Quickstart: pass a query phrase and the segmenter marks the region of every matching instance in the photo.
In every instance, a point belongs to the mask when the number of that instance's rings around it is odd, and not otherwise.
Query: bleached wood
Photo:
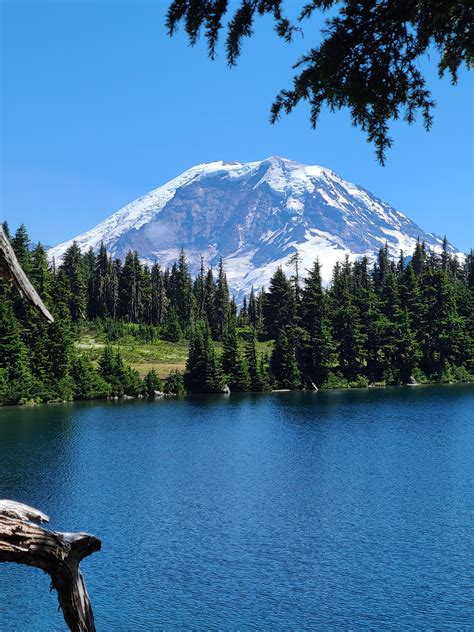
[[[53,322],[54,318],[46,307],[18,262],[16,255],[8,240],[2,225],[0,223],[0,276],[10,283],[14,285],[18,290],[42,315],[48,322]]]
[[[24,504],[9,500],[0,500],[0,562],[14,562],[39,568],[51,576],[52,585],[57,591],[59,603],[68,627],[74,632],[95,632],[94,618],[87,589],[79,565],[82,559],[101,548],[101,542],[95,537],[86,533],[63,533],[47,530],[38,525],[48,521],[48,517],[42,512]]]

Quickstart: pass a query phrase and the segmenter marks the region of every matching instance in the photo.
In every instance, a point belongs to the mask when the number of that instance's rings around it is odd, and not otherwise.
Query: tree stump
[[[0,500],[0,562],[14,562],[39,568],[50,575],[52,586],[57,591],[59,603],[68,627],[74,632],[95,632],[94,619],[89,597],[79,565],[82,559],[101,549],[101,541],[94,536],[84,533],[61,533],[47,530],[38,525],[49,520],[45,514],[27,505],[9,500]]]

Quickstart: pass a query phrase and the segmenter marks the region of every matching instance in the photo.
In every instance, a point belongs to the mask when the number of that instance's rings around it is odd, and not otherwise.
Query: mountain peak
[[[279,265],[284,265],[293,252],[298,251],[303,260],[302,268],[310,268],[317,255],[321,261],[323,278],[329,281],[334,263],[348,256],[353,260],[363,255],[373,258],[378,249],[387,242],[391,253],[396,256],[401,248],[407,253],[412,251],[418,237],[425,240],[429,247],[440,250],[442,239],[425,232],[407,217],[359,186],[346,181],[329,169],[316,165],[307,165],[277,156],[271,156],[261,161],[245,163],[221,160],[197,165],[119,210],[94,228],[75,239],[84,252],[91,247],[97,251],[102,240],[113,256],[123,258],[129,249],[137,250],[142,260],[168,266],[176,259],[182,246],[187,253],[192,271],[196,273],[202,254],[207,264],[215,265],[221,256],[225,261],[230,288],[238,295],[248,291],[252,285],[256,287],[267,285],[272,274]],[[60,260],[71,240],[50,249],[49,256]]]

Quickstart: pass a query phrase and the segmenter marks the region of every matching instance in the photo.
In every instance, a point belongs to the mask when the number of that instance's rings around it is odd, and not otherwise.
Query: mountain
[[[278,157],[271,157],[263,161],[246,163],[218,161],[194,166],[165,184],[125,206],[92,229],[74,238],[84,252],[90,248],[97,250],[102,240],[110,253],[122,259],[130,249],[137,250],[143,261],[168,265],[177,259],[180,248],[185,248],[193,273],[198,270],[201,254],[207,264],[216,265],[221,255],[224,260],[230,287],[238,297],[252,287],[266,286],[277,266],[285,264],[296,249],[302,257],[302,268],[309,268],[315,258],[319,257],[325,282],[330,280],[333,265],[348,255],[351,261],[364,254],[372,258],[378,249],[387,242],[391,254],[397,257],[401,248],[407,254],[411,254],[417,238],[424,240],[429,247],[440,250],[442,241],[438,236],[425,232],[405,215],[389,206],[362,187],[344,180],[330,169],[306,165]],[[59,261],[74,239],[49,249],[49,256]],[[450,252],[457,253],[456,249],[450,245]]]

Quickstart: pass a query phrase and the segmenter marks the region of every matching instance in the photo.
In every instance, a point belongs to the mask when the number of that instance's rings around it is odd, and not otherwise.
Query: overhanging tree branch
[[[438,65],[439,76],[449,71],[453,85],[457,80],[459,68],[463,62],[470,69],[474,64],[473,12],[471,1],[421,0],[312,0],[303,4],[296,23],[285,17],[282,0],[241,0],[224,28],[224,19],[229,10],[228,0],[174,0],[169,7],[166,22],[169,34],[173,35],[179,24],[183,23],[191,45],[195,46],[202,30],[207,41],[209,56],[214,59],[220,34],[226,28],[225,43],[227,63],[233,67],[241,53],[244,38],[253,36],[255,18],[269,13],[274,19],[276,35],[290,43],[293,35],[317,11],[323,12],[340,7],[338,13],[326,20],[321,43],[313,48],[296,63],[292,89],[284,89],[277,96],[271,108],[270,122],[275,123],[283,113],[289,114],[302,100],[310,104],[310,125],[315,128],[323,105],[333,111],[344,108],[349,110],[353,124],[365,132],[367,140],[375,145],[378,161],[384,165],[386,152],[393,142],[389,135],[389,123],[402,117],[411,125],[419,112],[427,131],[431,127],[434,102],[418,65],[421,58],[434,46],[440,57]]]

